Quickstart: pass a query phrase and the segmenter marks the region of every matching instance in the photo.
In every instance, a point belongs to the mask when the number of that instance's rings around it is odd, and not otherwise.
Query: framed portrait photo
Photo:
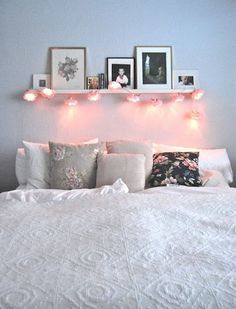
[[[51,47],[51,88],[55,90],[71,90],[75,89],[76,90],[85,89],[86,65],[86,48],[82,47]]]
[[[201,87],[199,85],[198,71],[196,70],[174,70],[173,73],[173,80],[174,88],[179,89],[190,89],[197,88]]]
[[[49,88],[51,87],[50,83],[51,75],[49,74],[33,74],[33,89],[38,89]]]
[[[171,46],[136,46],[136,72],[137,88],[146,90],[151,89],[155,90],[161,89],[165,90],[166,89],[172,89],[172,50]]]
[[[124,58],[126,57],[115,58],[117,57],[110,57],[112,58],[107,58],[107,73],[108,85],[110,81],[114,81],[120,83],[121,87],[124,88],[133,89],[134,87],[134,58],[132,57]]]

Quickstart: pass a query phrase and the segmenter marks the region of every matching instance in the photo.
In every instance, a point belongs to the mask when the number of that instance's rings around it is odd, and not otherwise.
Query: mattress
[[[236,308],[236,189],[168,187],[170,188],[155,188],[132,194],[123,189],[100,191],[98,189],[85,191],[74,190],[70,191],[52,190],[19,190],[0,194],[0,308],[64,308],[220,308]]]

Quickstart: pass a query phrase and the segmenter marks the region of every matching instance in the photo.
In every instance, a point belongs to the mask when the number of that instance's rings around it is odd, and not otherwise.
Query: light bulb
[[[43,88],[40,93],[43,97],[50,99],[54,97],[55,93],[55,91],[49,88]]]
[[[98,91],[94,90],[96,91],[92,91],[88,93],[88,100],[91,101],[98,101],[100,97],[100,95],[99,91]]]
[[[153,106],[156,107],[161,107],[163,105],[163,101],[157,98],[152,98],[151,101]]]
[[[195,120],[199,120],[200,118],[200,113],[198,111],[194,110],[190,113],[190,119]]]
[[[109,82],[108,89],[114,90],[119,89],[121,89],[122,88],[120,84],[120,83],[114,81],[110,81],[112,82]]]
[[[179,102],[183,102],[185,98],[184,95],[183,95],[179,93],[179,95],[178,93],[174,100],[176,103]]]
[[[192,94],[192,99],[196,100],[200,100],[204,94],[204,91],[201,89],[196,89]]]
[[[135,103],[140,101],[140,96],[141,95],[132,93],[128,95],[127,98],[128,101],[133,102]]]
[[[35,101],[38,96],[38,92],[34,90],[28,90],[24,93],[23,98],[25,100],[31,102]]]
[[[73,107],[77,105],[78,103],[78,101],[72,97],[69,98],[64,101],[64,104],[70,107]]]

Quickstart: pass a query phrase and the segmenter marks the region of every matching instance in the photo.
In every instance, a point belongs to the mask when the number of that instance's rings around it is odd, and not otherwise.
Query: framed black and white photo
[[[198,71],[196,70],[177,70],[173,71],[173,80],[174,88],[177,89],[186,89],[199,88],[199,84]]]
[[[50,85],[50,78],[51,78],[50,74],[33,74],[33,89],[39,89],[48,88],[52,87]]]
[[[82,47],[52,47],[51,50],[51,88],[55,90],[74,90],[85,89],[86,65],[86,48]]]
[[[113,57],[111,58],[107,58],[107,72],[108,84],[112,81],[118,82],[121,86],[122,88],[126,88],[133,89],[134,87],[134,58],[132,57],[123,57],[119,58]]]
[[[137,88],[140,89],[163,89],[163,90],[172,88],[172,50],[171,46],[136,46],[136,70]]]

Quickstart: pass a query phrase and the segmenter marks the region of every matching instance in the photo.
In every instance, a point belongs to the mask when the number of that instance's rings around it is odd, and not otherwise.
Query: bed
[[[227,308],[231,309],[236,307],[236,190],[228,186],[216,187],[191,187],[171,185],[146,189],[135,193],[130,193],[126,184],[120,178],[112,185],[103,186],[95,189],[66,190],[21,188],[0,194],[0,308],[163,308]]]

